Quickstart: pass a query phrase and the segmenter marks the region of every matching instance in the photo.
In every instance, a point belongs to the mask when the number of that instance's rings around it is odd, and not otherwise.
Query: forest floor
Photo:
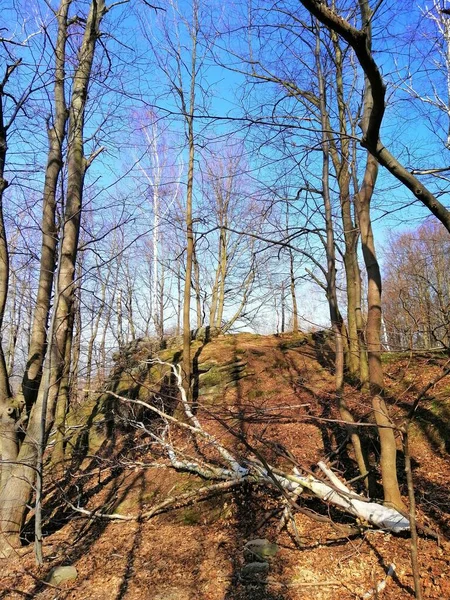
[[[35,566],[32,539],[33,515],[25,531],[29,539],[10,561],[0,561],[0,599],[85,600],[269,600],[382,598],[400,600],[414,597],[409,535],[394,535],[366,528],[357,536],[339,539],[332,521],[318,522],[299,512],[294,516],[301,547],[296,542],[291,524],[279,533],[280,505],[275,491],[247,486],[199,503],[163,513],[149,520],[119,521],[87,518],[73,510],[73,505],[123,515],[139,515],[167,497],[198,488],[198,477],[152,466],[151,448],[142,433],[124,429],[90,442],[87,452],[75,466],[73,459],[62,479],[48,471],[45,505],[44,567]],[[242,435],[271,461],[292,468],[286,455],[291,455],[302,468],[316,471],[316,463],[341,448],[333,457],[333,470],[348,481],[357,474],[341,425],[332,421],[338,417],[333,401],[332,351],[320,336],[260,336],[243,334],[220,337],[206,344],[194,343],[194,386],[200,420],[231,446],[238,457],[246,453]],[[441,380],[421,401],[410,440],[419,521],[440,535],[439,540],[420,535],[418,551],[424,598],[450,598],[450,378]],[[422,388],[437,376],[446,357],[416,353],[384,356],[387,396],[394,420],[404,415]],[[271,559],[269,572],[260,579],[248,581],[240,575],[245,561],[244,544],[255,538],[265,538],[278,545],[278,553]],[[358,417],[370,414],[369,396],[348,383],[345,388],[346,401]],[[47,583],[49,571],[57,565],[74,565],[78,572],[77,580],[56,586]],[[342,525],[353,520],[307,496],[300,504]],[[400,439],[398,468],[406,504],[407,493]],[[241,437],[223,431],[229,427],[238,428]],[[374,458],[377,452],[376,440],[369,440]],[[395,565],[394,575],[385,579],[391,564]],[[385,589],[377,593],[374,588],[385,580]]]

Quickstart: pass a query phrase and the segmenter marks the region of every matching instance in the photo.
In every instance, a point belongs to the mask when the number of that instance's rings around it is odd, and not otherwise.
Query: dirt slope
[[[370,531],[351,539],[339,539],[335,527],[297,513],[295,523],[302,548],[295,544],[292,525],[278,533],[280,517],[278,498],[250,486],[200,503],[164,513],[149,520],[127,522],[87,519],[75,511],[72,506],[136,516],[162,501],[168,494],[175,496],[205,485],[194,476],[159,468],[162,457],[154,451],[146,436],[126,424],[132,418],[103,395],[98,403],[78,408],[70,418],[89,422],[89,428],[71,441],[74,447],[65,478],[52,481],[52,472],[47,474],[45,564],[40,570],[34,564],[32,544],[26,544],[13,560],[0,564],[0,598],[20,598],[94,600],[146,599],[153,600],[259,600],[338,599],[362,598],[384,579],[390,564],[395,564],[395,573],[379,597],[393,599],[413,598],[408,538]],[[304,469],[313,469],[316,462],[332,454],[336,472],[350,480],[356,473],[342,429],[334,422],[332,355],[321,337],[244,335],[221,337],[206,344],[194,342],[194,389],[199,419],[240,457],[249,451],[238,438],[225,430],[230,427],[242,434],[271,462],[289,467],[289,452]],[[450,499],[447,486],[450,478],[448,425],[450,419],[449,382],[444,379],[421,405],[413,435],[414,472],[420,520],[441,534],[441,544],[421,536],[419,554],[426,598],[450,598],[449,530]],[[439,372],[441,357],[401,357],[392,358],[385,364],[393,414],[400,416],[410,405],[421,388]],[[152,391],[152,378],[160,383],[159,392],[170,398],[174,391],[141,365],[151,352],[144,343],[117,364],[110,384],[119,394],[148,399]],[[278,544],[279,551],[270,562],[270,572],[256,580],[242,578],[245,542],[255,538],[266,538]],[[52,566],[74,564],[78,571],[77,581],[54,587],[44,583]],[[348,384],[345,391],[350,407],[360,416],[369,413],[368,398]],[[305,497],[302,505],[342,524],[352,521]],[[180,360],[176,349],[161,354],[164,360]],[[32,515],[27,531],[32,539]],[[331,453],[340,446],[339,456]],[[376,456],[376,440],[371,447]]]

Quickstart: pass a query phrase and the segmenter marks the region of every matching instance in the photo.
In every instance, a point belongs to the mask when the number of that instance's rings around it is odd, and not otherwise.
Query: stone
[[[243,566],[241,570],[241,577],[248,579],[255,578],[255,576],[263,575],[264,576],[268,574],[269,568],[269,562],[252,562]]]
[[[199,341],[206,343],[210,341],[210,340],[219,336],[221,332],[221,329],[217,327],[205,326],[191,331],[191,339]]]
[[[275,556],[278,551],[278,546],[266,539],[255,539],[247,542],[244,547],[244,554],[250,556],[255,560],[264,561],[268,558]]]
[[[77,569],[73,566],[59,566],[53,568],[48,575],[47,582],[53,585],[57,586],[64,582],[71,581],[75,580],[78,576]]]

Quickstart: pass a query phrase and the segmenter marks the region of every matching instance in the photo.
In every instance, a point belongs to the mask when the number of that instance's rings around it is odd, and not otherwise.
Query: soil
[[[62,479],[48,468],[44,515],[45,519],[44,566],[36,567],[33,550],[33,514],[29,515],[23,545],[9,561],[0,561],[0,599],[84,600],[281,600],[378,598],[402,600],[414,597],[409,535],[394,535],[361,525],[358,535],[345,536],[354,520],[310,497],[299,498],[299,505],[327,519],[322,522],[300,513],[279,532],[282,505],[277,490],[246,485],[197,503],[161,513],[152,518],[123,521],[89,518],[75,508],[134,517],[147,512],[167,497],[180,495],[208,484],[197,477],[165,468],[166,459],[143,432],[124,426],[106,434],[97,449],[77,458],[75,451]],[[327,459],[336,473],[348,481],[358,474],[334,405],[332,362],[332,350],[321,336],[260,336],[243,334],[221,337],[206,344],[194,343],[194,389],[203,390],[196,400],[196,410],[201,423],[241,459],[251,452],[244,440],[268,461],[289,471],[295,461],[303,470],[317,472],[317,461]],[[449,462],[450,378],[443,379],[427,392],[419,405],[410,436],[418,520],[439,538],[421,533],[418,546],[421,580],[425,598],[450,598],[450,466]],[[422,389],[439,374],[446,358],[440,355],[413,354],[384,356],[388,400],[394,422],[404,416]],[[243,551],[246,541],[263,537],[278,545],[278,553],[269,560],[269,571],[253,579],[245,580],[240,571],[249,560]],[[347,382],[344,395],[355,416],[370,419],[369,395]],[[57,565],[75,565],[78,579],[55,586],[46,583],[50,570]],[[401,444],[398,439],[401,490],[407,505],[407,493]],[[371,427],[365,433],[375,463],[379,449]],[[187,437],[174,433],[173,440],[188,452],[196,452]],[[229,366],[218,373],[211,370],[211,364]],[[353,486],[356,492],[364,491],[357,480]],[[212,392],[208,394],[207,381],[208,368]]]

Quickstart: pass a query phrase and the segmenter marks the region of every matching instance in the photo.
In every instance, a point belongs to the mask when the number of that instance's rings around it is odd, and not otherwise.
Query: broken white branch
[[[244,478],[251,477],[252,481],[278,487],[286,492],[285,496],[295,503],[302,489],[306,489],[323,501],[335,505],[362,521],[391,532],[410,530],[410,521],[396,510],[370,501],[354,493],[323,463],[319,463],[319,467],[331,483],[322,481],[311,475],[303,476],[296,468],[293,475],[287,474],[258,459],[247,459],[241,464],[229,450],[222,445],[217,438],[205,430],[202,424],[189,405],[182,383],[181,369],[177,366],[156,359],[149,362],[169,366],[174,376],[181,399],[181,404],[188,422],[183,422],[146,402],[124,398],[110,391],[106,392],[120,400],[138,404],[147,408],[164,419],[167,425],[167,435],[170,422],[188,431],[194,436],[198,436],[207,442],[221,457],[230,468],[218,466],[186,456],[167,439],[166,434],[158,436],[153,432],[147,431],[155,441],[159,442],[166,452],[171,463],[174,468],[188,470],[203,477],[229,480],[222,482],[234,485]],[[145,426],[140,422],[139,427]]]

